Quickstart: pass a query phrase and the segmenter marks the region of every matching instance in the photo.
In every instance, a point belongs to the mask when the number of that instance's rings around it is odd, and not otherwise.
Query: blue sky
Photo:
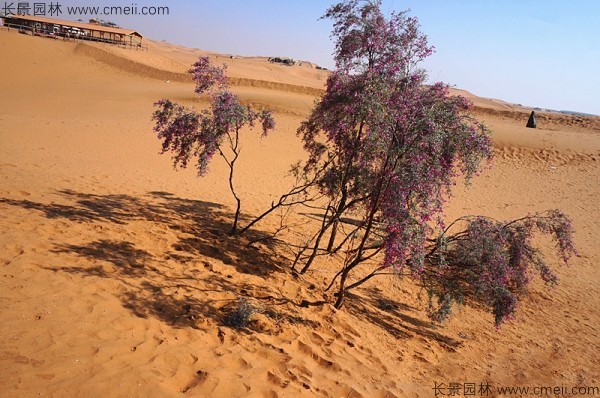
[[[384,0],[382,9],[386,12],[411,9],[411,15],[419,17],[422,29],[437,51],[422,65],[428,70],[431,81],[442,81],[485,97],[497,98],[525,105],[600,114],[600,0]],[[243,55],[286,56],[309,61],[331,68],[333,44],[330,39],[331,21],[318,19],[333,1],[318,0],[174,0],[110,1],[58,0],[63,6],[62,19],[77,19],[64,13],[66,5],[87,6],[169,6],[169,15],[153,16],[103,16],[122,26],[137,29],[147,37],[211,51]]]

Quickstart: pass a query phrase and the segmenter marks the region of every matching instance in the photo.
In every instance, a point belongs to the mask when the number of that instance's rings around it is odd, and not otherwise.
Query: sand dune
[[[525,129],[527,111],[510,104],[466,94],[474,101],[476,115],[492,127],[497,158],[468,189],[459,185],[446,213],[449,218],[469,213],[508,218],[559,206],[574,219],[580,256],[560,271],[560,286],[550,291],[537,283],[519,309],[518,319],[495,331],[490,314],[466,306],[440,328],[429,321],[417,288],[409,282],[381,279],[357,290],[344,310],[338,312],[329,305],[305,305],[332,299],[322,292],[330,274],[326,263],[300,279],[291,276],[289,254],[283,247],[233,239],[226,234],[234,205],[227,188],[225,166],[215,158],[209,175],[199,180],[193,170],[173,171],[168,156],[161,156],[150,118],[155,100],[166,97],[192,106],[202,106],[184,72],[201,51],[155,42],[147,52],[43,39],[0,30],[0,53],[0,69],[5,75],[0,97],[0,319],[0,396],[105,397],[191,396],[198,397],[431,397],[435,383],[491,383],[495,386],[600,386],[598,277],[600,221],[597,206],[600,183],[599,119],[540,113],[537,130]],[[286,175],[289,165],[305,155],[295,132],[324,84],[326,73],[305,65],[292,68],[270,64],[263,58],[232,58],[210,54],[228,64],[235,90],[248,103],[275,108],[278,130],[265,140],[246,130],[236,181],[246,214],[257,214],[292,183]],[[243,299],[255,309],[249,329],[240,332],[225,325],[225,317],[239,306]],[[263,222],[251,239],[278,226],[276,217]],[[296,214],[294,220],[311,226],[310,219]]]
[[[258,88],[265,88],[274,90],[318,96],[323,93],[323,87],[326,77],[326,72],[314,69],[273,65],[265,58],[252,59],[219,57],[213,54],[210,58],[218,64],[222,59],[228,66],[229,83],[234,86],[240,86]],[[75,49],[76,53],[85,55],[115,68],[140,76],[168,81],[189,82],[190,77],[187,71],[192,63],[201,55],[206,55],[201,52],[188,51],[189,63],[185,64],[181,61],[176,61],[163,55],[152,52],[136,51],[120,48],[88,43],[78,43]],[[247,65],[253,66],[249,73]]]

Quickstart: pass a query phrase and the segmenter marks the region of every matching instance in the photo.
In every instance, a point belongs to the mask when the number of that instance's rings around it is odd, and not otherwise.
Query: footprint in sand
[[[313,359],[319,366],[326,368],[333,371],[340,371],[341,369],[340,365],[319,355],[312,349],[310,345],[306,344],[299,340],[298,345],[299,351]]]
[[[290,382],[289,380],[283,380],[281,377],[269,371],[267,373],[267,378],[269,382],[273,384],[282,388],[286,388]]]
[[[207,372],[202,370],[198,370],[195,375],[192,381],[185,386],[187,387],[182,388],[180,392],[185,393],[194,388],[205,381],[207,380],[208,374]]]

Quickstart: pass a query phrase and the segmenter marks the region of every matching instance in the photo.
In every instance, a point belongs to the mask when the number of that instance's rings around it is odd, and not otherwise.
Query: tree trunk
[[[340,287],[338,291],[338,294],[337,299],[334,305],[335,309],[341,309],[343,305],[346,291],[345,287],[346,279],[347,279],[350,268],[346,268],[342,274],[341,276],[340,283]]]
[[[331,253],[334,245],[339,221],[336,219],[333,224],[332,226],[332,230],[331,232],[329,241],[326,249],[328,253]]]
[[[325,225],[325,227],[321,229],[321,230],[317,236],[313,247],[312,252],[303,268],[301,269],[300,274],[304,274],[309,268],[316,257],[319,248],[320,242],[328,227],[328,225]]]
[[[345,264],[342,272],[340,278],[340,285],[338,290],[336,303],[334,305],[335,309],[340,309],[343,305],[345,295],[350,289],[355,287],[361,284],[367,280],[364,279],[357,284],[353,284],[347,287],[346,286],[347,279],[351,271],[363,261],[361,257],[362,252],[360,252],[349,264]]]
[[[233,224],[229,235],[236,235],[237,231],[237,226],[240,214],[241,208],[241,200],[237,195],[233,184],[234,168],[235,163],[239,156],[238,148],[239,138],[239,132],[240,131],[236,130],[235,139],[232,149],[234,156],[230,163],[228,162],[230,170],[229,175],[229,184],[230,190],[236,201],[236,209]],[[221,155],[227,160],[226,158],[221,151]]]
[[[234,193],[234,197],[235,197],[237,203],[236,210],[232,227],[232,228],[229,234],[233,236],[237,234],[237,226],[241,209],[241,201]]]
[[[339,309],[340,309],[343,307],[344,297],[344,293],[346,293],[342,290],[340,290],[335,304],[334,303],[334,308]]]

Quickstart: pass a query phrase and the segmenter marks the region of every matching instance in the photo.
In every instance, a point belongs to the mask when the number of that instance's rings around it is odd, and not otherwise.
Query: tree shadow
[[[383,297],[381,292],[373,288],[365,288],[359,298],[353,293],[348,293],[348,296],[345,302],[344,308],[353,315],[364,319],[377,326],[394,337],[400,339],[404,339],[414,337],[415,335],[424,337],[430,340],[434,340],[447,350],[452,351],[461,346],[461,342],[446,335],[440,333],[435,330],[435,325],[416,318],[406,313],[417,309],[405,304]]]
[[[4,198],[0,198],[0,204],[5,204],[42,212],[46,218],[53,219],[65,218],[71,221],[80,223],[101,222],[108,222],[122,225],[135,220],[164,221],[165,211],[161,206],[138,197],[122,194],[110,194],[102,195],[76,192],[72,190],[61,190],[56,193],[63,198],[72,202],[72,204],[42,203],[25,200],[16,200]],[[203,206],[213,207],[220,206],[206,202],[201,202]]]
[[[109,223],[124,225],[134,221],[145,221],[159,223],[179,232],[179,241],[172,245],[172,250],[165,254],[167,258],[182,261],[188,261],[200,255],[218,260],[228,265],[235,266],[238,272],[268,277],[271,272],[282,271],[282,263],[287,260],[278,254],[278,248],[276,240],[262,240],[260,248],[247,246],[257,236],[269,235],[268,231],[251,230],[245,237],[235,237],[229,236],[233,214],[225,207],[216,203],[180,198],[167,192],[154,191],[140,197],[122,194],[109,194],[103,195],[77,192],[72,190],[61,190],[56,193],[70,204],[44,203],[0,198],[0,203],[40,212],[48,219],[58,219],[62,218],[79,223]],[[68,246],[58,247],[59,251],[70,251],[94,257],[101,257],[103,253],[112,252],[115,256],[136,255],[127,251],[131,248],[113,246],[118,242],[104,240],[87,247]],[[241,221],[247,220],[248,216],[242,215]]]
[[[73,253],[80,257],[89,258],[95,265],[87,266],[82,264],[46,267],[47,270],[118,281],[120,286],[118,296],[124,307],[137,317],[145,319],[153,318],[176,328],[187,328],[202,329],[203,320],[210,319],[218,325],[224,326],[227,313],[233,304],[242,297],[258,301],[268,301],[271,306],[287,304],[288,300],[279,297],[267,286],[259,286],[234,279],[208,269],[184,268],[173,271],[159,265],[160,260],[144,250],[138,249],[130,242],[106,241],[96,241],[86,245],[74,245],[58,248],[55,252],[61,254]],[[98,261],[111,263],[114,267],[108,267],[104,264],[96,265]]]
[[[257,236],[264,236],[269,231],[258,231],[246,237],[233,237],[228,234],[233,214],[221,204],[181,198],[167,192],[152,192],[138,197],[124,194],[92,194],[63,189],[57,192],[63,203],[46,203],[0,198],[0,203],[42,213],[48,219],[66,219],[77,223],[126,225],[132,222],[147,222],[148,226],[160,224],[175,232],[170,251],[153,254],[151,248],[139,248],[131,241],[103,238],[93,240],[85,244],[58,243],[52,252],[60,256],[71,256],[72,263],[48,268],[53,271],[117,280],[126,289],[118,294],[123,306],[137,316],[143,318],[155,318],[174,326],[197,328],[200,318],[208,318],[223,326],[223,308],[232,307],[238,299],[243,297],[278,305],[294,304],[275,289],[275,284],[241,282],[239,278],[233,278],[230,272],[220,272],[217,268],[232,269],[241,274],[266,279],[277,273],[291,272],[284,264],[291,262],[278,254],[277,242],[273,240],[256,246],[247,245]],[[365,295],[345,301],[349,314],[365,319],[398,338],[406,338],[416,335],[427,337],[450,349],[457,347],[458,342],[435,331],[432,325],[407,314],[412,308],[388,301],[382,305],[384,299],[379,292],[367,291]],[[181,265],[171,270],[166,263],[173,261]],[[215,299],[223,296],[223,292],[228,292],[227,298]],[[76,259],[88,259],[88,265]],[[218,261],[224,266],[213,267]]]
[[[110,262],[125,275],[137,276],[141,276],[145,274],[144,264],[152,257],[147,251],[135,248],[132,243],[123,241],[107,240],[103,240],[93,241],[86,245],[59,245],[52,251],[55,253],[73,253],[81,257]]]
[[[287,304],[286,300],[268,284],[246,282],[254,277],[267,278],[273,273],[287,272],[275,242],[266,242],[258,247],[247,247],[251,237],[233,237],[228,234],[233,217],[229,209],[219,204],[177,197],[167,192],[152,192],[138,197],[124,194],[94,194],[63,190],[57,192],[61,203],[48,203],[0,198],[0,204],[18,207],[40,213],[49,220],[65,219],[75,223],[101,225],[108,235],[111,231],[110,223],[123,226],[133,222],[142,222],[150,228],[158,225],[169,228],[170,250],[158,253],[149,246],[139,247],[127,240],[100,237],[92,231],[90,242],[82,244],[59,243],[50,252],[62,257],[61,265],[46,268],[53,271],[116,280],[122,285],[118,294],[124,307],[137,316],[144,318],[155,318],[177,327],[196,327],[200,318],[209,318],[222,325],[222,306],[234,303],[241,297],[268,302],[272,305]],[[249,277],[240,279],[232,277],[234,270]],[[256,234],[265,235],[269,231],[257,231]],[[214,297],[226,297],[221,302]]]
[[[357,218],[343,217],[342,217],[338,219],[343,224],[351,225],[355,226],[359,226],[363,221]],[[309,212],[303,212],[299,214],[301,215],[316,221],[322,221],[324,216],[324,213]],[[331,216],[328,216],[328,219],[331,219]]]
[[[269,232],[256,229],[249,231],[243,236],[231,236],[229,232],[231,228],[232,213],[224,212],[221,207],[206,207],[206,203],[193,200],[178,198],[168,193],[162,192],[150,192],[149,195],[162,201],[163,211],[172,215],[178,215],[179,219],[174,223],[169,223],[169,227],[181,233],[177,242],[172,245],[172,251],[166,253],[167,257],[183,261],[201,256],[208,257],[222,262],[227,265],[235,267],[238,272],[267,278],[272,272],[284,272],[283,264],[290,261],[279,254],[279,248],[276,240],[262,240],[260,247],[248,245],[255,239],[269,234]],[[242,214],[240,218],[242,222],[247,221],[249,216]]]

